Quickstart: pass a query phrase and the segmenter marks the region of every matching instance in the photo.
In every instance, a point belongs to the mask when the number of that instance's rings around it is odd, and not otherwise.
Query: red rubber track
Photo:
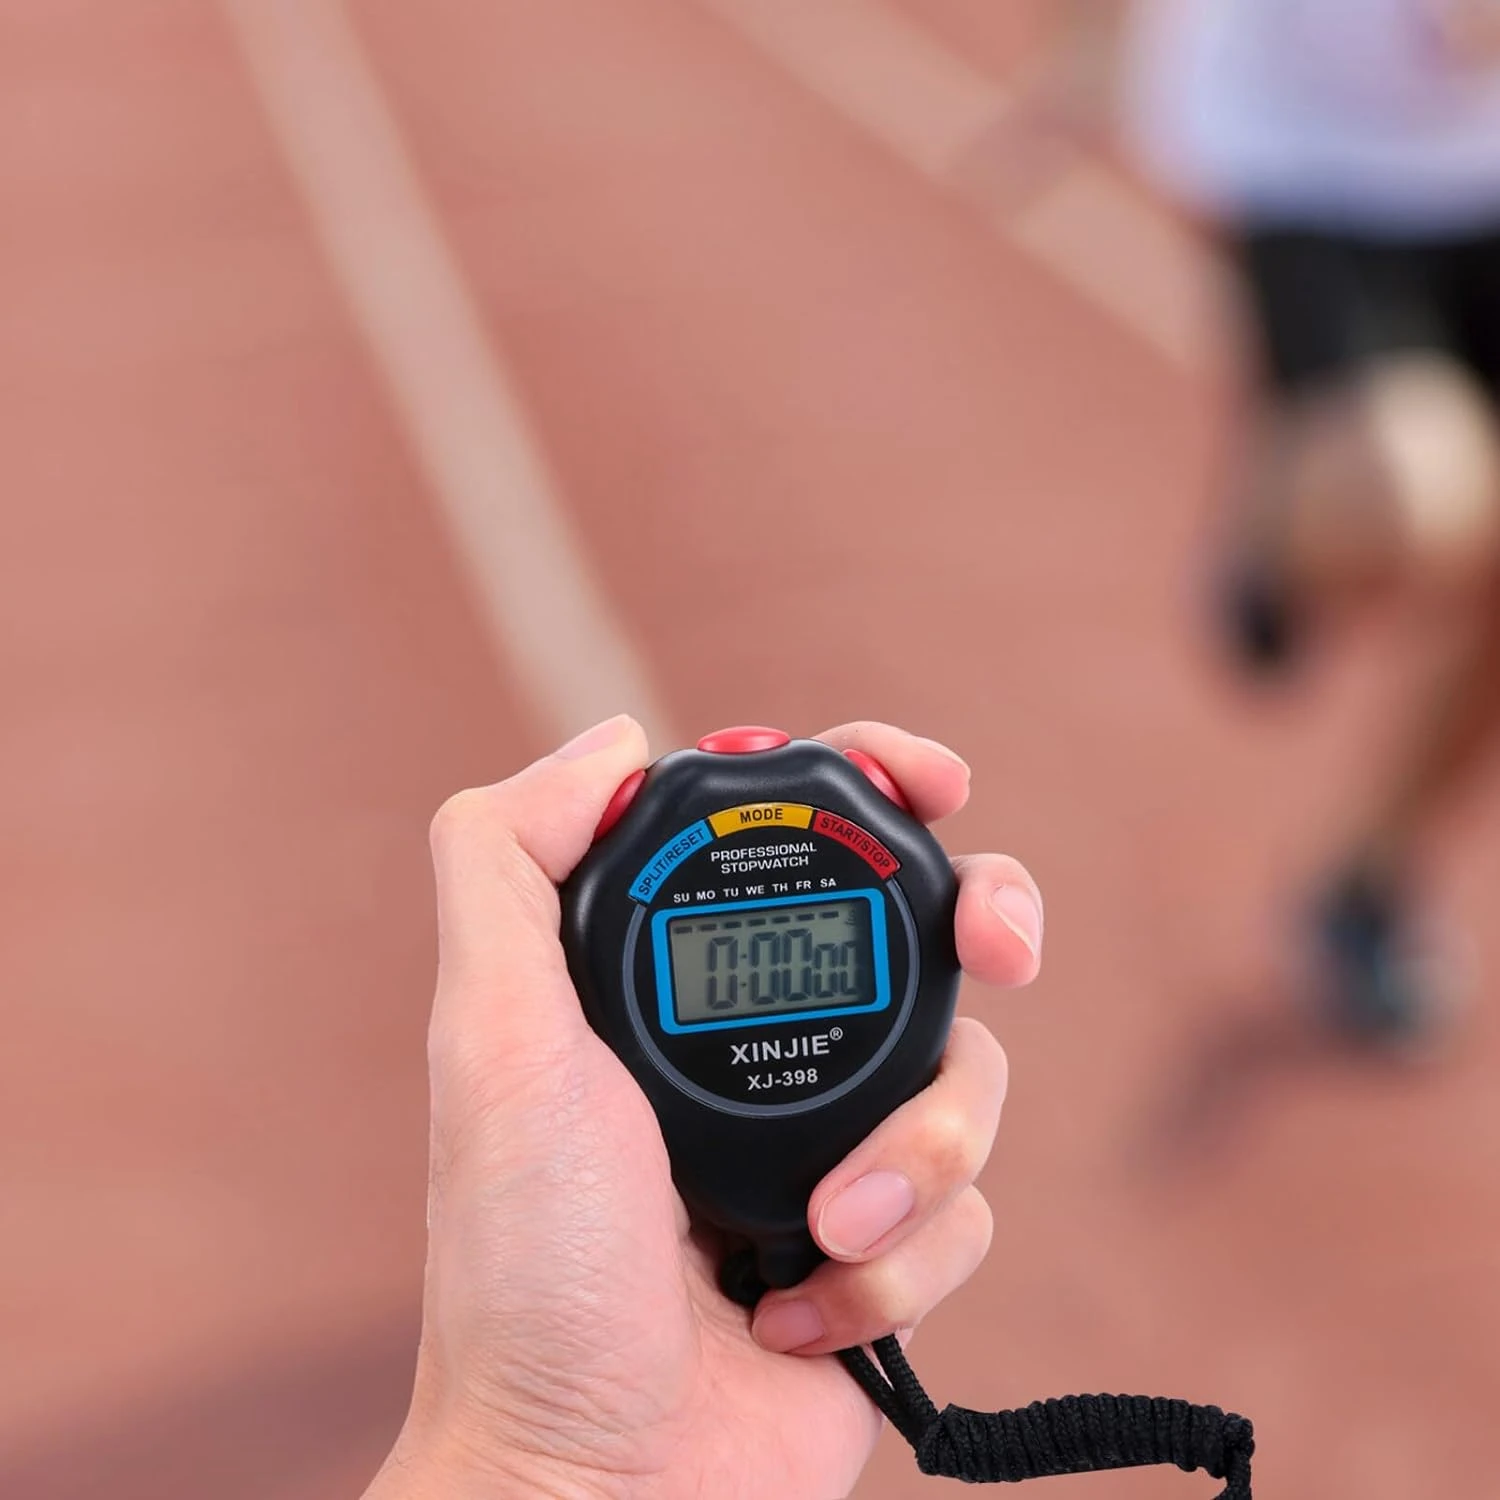
[[[1476,933],[1477,1004],[1452,1060],[1418,1077],[1329,1057],[1284,1020],[1277,938],[1361,787],[1382,665],[1373,641],[1274,707],[1227,688],[1200,641],[1196,571],[1224,404],[817,100],[693,0],[360,1],[353,12],[495,343],[516,375],[567,512],[684,734],[757,721],[806,732],[850,716],[883,716],[952,742],[975,766],[975,800],[944,834],[952,848],[1005,847],[1030,861],[1050,902],[1046,977],[1024,996],[966,995],[1010,1048],[1014,1087],[987,1186],[998,1224],[987,1267],[919,1336],[912,1355],[937,1399],[999,1406],[1080,1389],[1160,1392],[1237,1407],[1257,1420],[1263,1493],[1286,1500],[1483,1493],[1500,1379],[1500,1119],[1493,913],[1500,803],[1480,799],[1442,871],[1441,897]],[[447,791],[500,776],[540,749],[538,729],[471,609],[439,520],[219,15],[187,0],[0,0],[0,670],[0,1008],[0,1494],[35,1500],[301,1500],[359,1492],[401,1419],[423,1253],[424,1035],[433,953],[424,826]],[[975,0],[904,0],[902,9],[982,68],[1009,68],[1028,27]],[[1208,1483],[1156,1474],[1057,1481],[1057,1496],[1209,1494]],[[887,1439],[860,1500],[916,1494],[909,1458]]]

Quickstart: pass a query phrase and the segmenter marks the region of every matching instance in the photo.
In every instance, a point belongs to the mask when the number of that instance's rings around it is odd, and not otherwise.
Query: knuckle
[[[976,1061],[992,1070],[996,1068],[1005,1069],[1006,1056],[1002,1045],[990,1028],[973,1016],[960,1016],[954,1019],[950,1033],[949,1049],[950,1055],[960,1051],[973,1055]]]
[[[926,1306],[913,1277],[898,1258],[876,1260],[859,1268],[860,1274],[849,1287],[846,1305],[839,1309],[839,1321],[843,1326],[861,1331],[861,1337],[870,1337],[868,1330],[877,1328],[886,1332],[914,1325],[926,1311]]]
[[[917,1133],[916,1148],[928,1176],[939,1185],[966,1183],[978,1172],[987,1153],[987,1142],[981,1139],[966,1115],[956,1104],[933,1102],[924,1113]]]
[[[999,1040],[989,1028],[973,1018],[962,1018],[967,1022],[964,1040],[974,1056],[978,1067],[982,1069],[994,1096],[1003,1101],[1008,1085],[1009,1066],[1007,1053]]]
[[[916,1326],[939,1303],[969,1279],[987,1255],[993,1232],[993,1213],[980,1191],[970,1187],[958,1196],[916,1239],[877,1259],[854,1266],[840,1266],[825,1281],[819,1299],[831,1338],[842,1344],[866,1341],[900,1329]]]
[[[429,830],[430,843],[435,855],[441,857],[460,847],[472,836],[474,831],[487,823],[491,798],[488,789],[468,788],[453,794],[444,801],[432,818]]]

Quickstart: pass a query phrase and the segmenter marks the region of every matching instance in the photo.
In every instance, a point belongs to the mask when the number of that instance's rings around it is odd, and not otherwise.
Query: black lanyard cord
[[[922,1473],[972,1482],[1016,1482],[1040,1477],[1161,1464],[1202,1471],[1228,1482],[1217,1500],[1252,1500],[1251,1469],[1254,1441],[1251,1421],[1218,1408],[1162,1398],[1099,1395],[1075,1396],[1033,1403],[1023,1409],[984,1413],[950,1405],[939,1412],[910,1368],[896,1338],[887,1336],[871,1345],[880,1369],[861,1348],[842,1350],[839,1357],[859,1385],[914,1449]]]
[[[1179,1400],[1133,1396],[1085,1395],[1035,1402],[1022,1409],[985,1413],[951,1405],[939,1412],[911,1368],[896,1338],[888,1335],[870,1345],[879,1368],[862,1347],[839,1350],[838,1358],[870,1399],[913,1448],[921,1473],[973,1483],[1012,1483],[1041,1477],[1167,1464],[1189,1471],[1201,1470],[1227,1483],[1216,1500],[1252,1500],[1251,1464],[1254,1449],[1253,1424],[1243,1416]],[[753,1253],[743,1248],[729,1256],[721,1267],[720,1282],[726,1297],[751,1309],[766,1289],[756,1271]]]

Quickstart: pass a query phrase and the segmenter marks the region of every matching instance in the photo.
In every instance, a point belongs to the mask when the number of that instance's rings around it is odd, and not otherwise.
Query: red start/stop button
[[[784,731],[764,726],[747,725],[725,728],[706,735],[696,743],[700,751],[722,754],[739,754],[780,748],[790,743],[790,736]]]

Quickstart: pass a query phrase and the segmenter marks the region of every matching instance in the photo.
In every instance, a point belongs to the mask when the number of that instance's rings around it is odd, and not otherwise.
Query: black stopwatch
[[[933,1079],[950,1030],[960,974],[953,937],[957,882],[940,844],[907,811],[899,789],[873,759],[762,727],[719,731],[626,780],[607,808],[592,848],[562,889],[562,935],[571,973],[590,1023],[629,1068],[656,1111],[681,1196],[698,1216],[749,1243],[759,1275],[725,1281],[730,1296],[752,1303],[761,1287],[794,1286],[823,1259],[807,1227],[807,1203],[816,1184],[894,1110]],[[1229,1481],[1219,1500],[1251,1500],[1252,1424],[1216,1408],[1146,1397],[1073,1396],[997,1414],[932,1405],[894,1336],[839,1356],[862,1389],[914,1447],[922,1472],[979,1483],[1160,1463],[1205,1470]]]
[[[954,941],[955,877],[941,845],[899,802],[900,792],[872,759],[768,729],[744,727],[708,735],[694,749],[669,754],[620,789],[594,846],[562,889],[564,947],[589,1022],[633,1073],[657,1114],[680,1193],[697,1216],[752,1245],[761,1281],[774,1288],[796,1284],[823,1259],[807,1227],[807,1206],[814,1186],[887,1116],[933,1078],[951,1026],[960,974]]]

